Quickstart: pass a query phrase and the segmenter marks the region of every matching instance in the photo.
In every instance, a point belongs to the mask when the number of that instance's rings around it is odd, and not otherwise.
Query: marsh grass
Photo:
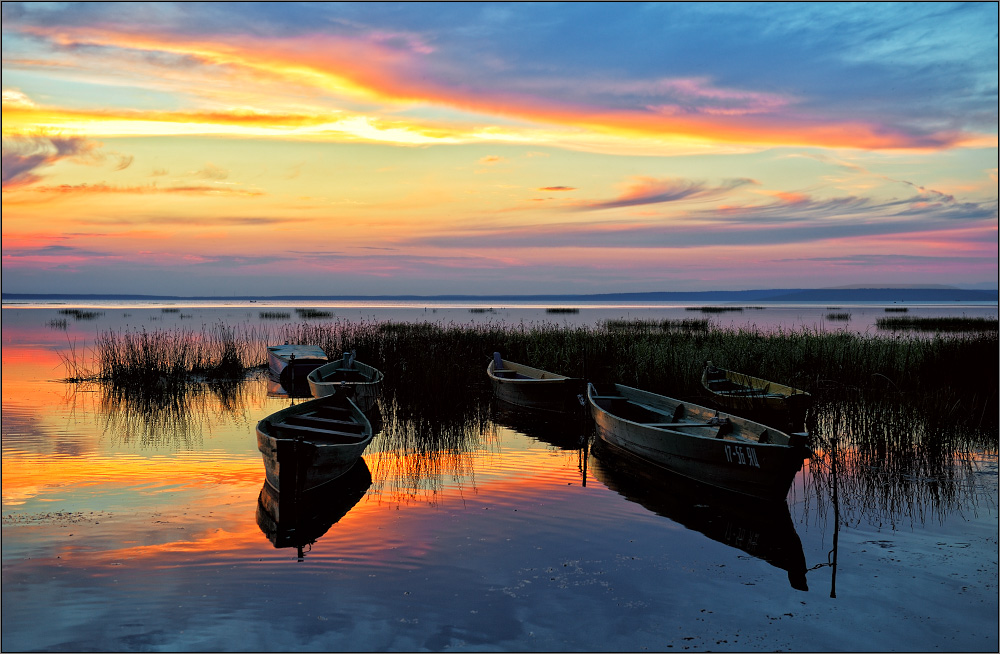
[[[259,312],[259,318],[266,320],[286,320],[290,318],[292,314],[285,312],[267,311]]]
[[[295,311],[299,318],[304,319],[310,319],[329,318],[333,315],[331,312],[309,308],[296,308]]]
[[[714,313],[737,312],[743,312],[743,307],[712,306],[701,306],[699,307],[688,307],[684,310],[691,311],[699,311],[703,313]]]
[[[274,328],[234,327],[221,323],[201,331],[176,330],[101,333],[97,340],[94,372],[84,368],[72,347],[64,358],[70,381],[94,378],[142,392],[179,387],[190,377],[205,379],[239,378],[246,370],[266,364],[266,345],[277,342],[319,345],[332,358],[357,349],[358,359],[384,371],[387,389],[400,393],[401,405],[430,401],[442,393],[457,410],[476,402],[478,389],[486,388],[485,368],[495,350],[510,360],[601,383],[617,382],[692,401],[705,400],[699,379],[704,362],[711,359],[716,365],[807,390],[821,400],[853,399],[857,392],[872,400],[887,398],[924,407],[945,407],[954,420],[984,428],[997,425],[997,333],[987,331],[925,337],[886,337],[805,330],[764,332],[754,328],[716,328],[702,321],[609,321],[599,328],[561,326],[557,324],[481,325],[344,321],[286,324]]]
[[[340,321],[286,324],[265,329],[219,325],[201,331],[105,332],[98,338],[93,372],[88,371],[72,345],[64,356],[70,380],[101,383],[109,415],[126,430],[137,430],[135,415],[148,416],[138,432],[150,438],[166,429],[188,439],[200,410],[190,397],[209,393],[236,411],[245,399],[245,376],[266,363],[266,345],[281,342],[319,345],[331,358],[356,349],[358,359],[385,372],[383,429],[371,447],[373,476],[398,499],[431,497],[450,476],[466,478],[474,463],[469,453],[494,446],[490,390],[485,371],[494,351],[511,360],[600,383],[618,382],[700,404],[710,403],[699,381],[704,362],[789,384],[812,393],[817,403],[806,419],[816,453],[809,461],[806,482],[814,502],[830,502],[831,455],[838,464],[844,513],[849,519],[922,520],[952,511],[964,502],[975,457],[998,454],[998,332],[967,332],[933,336],[879,336],[824,332],[717,328],[704,321],[610,321],[598,328],[561,326],[556,324],[482,325]]]
[[[853,315],[848,312],[832,312],[825,315],[826,319],[833,321],[849,321]]]
[[[92,311],[85,311],[77,309],[63,309],[58,311],[59,313],[65,315],[73,316],[77,320],[93,320],[104,315],[104,312]]]

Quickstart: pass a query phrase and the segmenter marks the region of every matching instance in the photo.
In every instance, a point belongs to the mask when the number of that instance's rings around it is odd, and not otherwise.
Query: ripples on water
[[[910,414],[887,421],[884,405],[822,409],[811,424],[817,450],[797,478],[786,504],[761,504],[680,480],[622,454],[593,446],[589,422],[544,421],[490,401],[485,384],[449,412],[447,396],[436,406],[424,395],[389,389],[380,406],[379,433],[351,475],[298,506],[281,505],[267,491],[253,433],[257,419],[298,400],[269,394],[263,375],[226,389],[203,386],[161,405],[112,392],[99,385],[70,387],[54,382],[58,360],[43,348],[17,350],[5,334],[3,432],[3,633],[6,650],[259,650],[512,649],[516,650],[857,649],[851,633],[872,632],[863,649],[996,649],[996,462],[960,445],[935,452],[918,437],[929,426]],[[905,457],[886,456],[875,444],[893,438],[908,451]],[[894,432],[901,428],[914,438],[903,443]],[[856,627],[836,629],[846,616]]]

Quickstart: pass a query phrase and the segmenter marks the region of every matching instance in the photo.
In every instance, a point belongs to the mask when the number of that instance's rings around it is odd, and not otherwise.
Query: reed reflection
[[[401,397],[390,390],[380,403],[381,430],[366,453],[372,465],[373,484],[379,489],[381,498],[400,504],[417,501],[435,502],[435,496],[448,485],[460,489],[468,482],[474,485],[475,452],[489,447],[496,440],[496,430],[487,413],[475,405],[467,406],[467,411],[460,411],[444,402],[442,406],[417,406],[401,404]]]
[[[282,495],[265,482],[262,486],[256,508],[256,522],[261,531],[276,548],[296,548],[298,561],[302,561],[314,543],[327,533],[331,527],[342,519],[367,493],[372,484],[372,475],[364,458],[357,461],[348,472],[335,480],[317,489],[303,493],[286,493]]]
[[[578,455],[577,468],[580,473],[582,486],[587,486],[588,462],[588,446],[593,437],[593,427],[588,415],[582,412],[562,414],[544,411],[535,411],[510,404],[501,400],[494,400],[490,405],[492,422],[518,432],[536,440],[566,451],[576,451]]]
[[[605,485],[629,500],[690,529],[701,533],[713,540],[740,550],[785,571],[792,589],[808,591],[804,551],[786,503],[764,500],[711,487],[671,473],[597,439],[591,447],[591,474]]]
[[[146,446],[171,446],[189,448],[200,444],[203,433],[222,420],[245,419],[258,385],[253,378],[191,382],[178,387],[157,387],[125,388],[106,381],[78,382],[68,386],[66,404],[74,411],[78,409],[93,414],[102,432],[110,437],[113,443]]]
[[[813,501],[821,514],[836,501],[835,511],[844,525],[856,524],[864,520],[875,526],[885,525],[895,530],[905,520],[912,526],[933,519],[943,523],[949,515],[975,509],[982,500],[996,502],[996,498],[981,498],[975,477],[978,457],[996,448],[983,442],[983,432],[948,422],[928,413],[928,409],[903,402],[860,400],[825,403],[815,408],[809,420],[814,452],[805,475],[807,511]]]

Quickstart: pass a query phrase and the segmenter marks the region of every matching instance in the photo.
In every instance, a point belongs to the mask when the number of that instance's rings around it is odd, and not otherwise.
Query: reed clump
[[[76,309],[64,309],[59,311],[60,314],[72,316],[77,320],[92,320],[104,315],[104,312],[92,311],[87,311]]]
[[[691,311],[699,311],[703,313],[714,313],[737,312],[742,312],[744,307],[714,306],[701,306],[699,307],[688,307],[684,310]]]
[[[97,370],[89,376],[127,387],[148,389],[181,387],[186,377],[205,379],[236,378],[266,362],[266,345],[283,342],[318,345],[332,358],[354,349],[359,359],[384,371],[387,387],[403,407],[422,405],[420,411],[463,412],[489,393],[485,370],[494,350],[511,360],[600,383],[617,382],[702,404],[705,398],[700,379],[703,364],[709,360],[721,367],[780,382],[810,392],[821,401],[852,399],[859,393],[868,399],[904,402],[922,413],[931,411],[976,428],[997,428],[997,331],[965,332],[931,337],[877,336],[802,330],[761,331],[755,328],[718,328],[699,321],[628,322],[612,320],[599,327],[571,327],[555,324],[471,324],[403,323],[339,320],[334,322],[287,324],[268,329],[219,325],[201,331],[177,330],[102,333],[97,341]],[[87,377],[73,355],[75,378]]]
[[[329,318],[333,315],[331,312],[327,311],[309,308],[296,308],[295,311],[298,316],[303,319],[310,319]]]

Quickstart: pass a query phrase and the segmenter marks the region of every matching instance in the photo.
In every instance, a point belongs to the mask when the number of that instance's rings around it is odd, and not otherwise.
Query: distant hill
[[[636,293],[516,295],[386,295],[374,296],[352,295],[323,296],[307,295],[257,296],[177,296],[122,294],[56,294],[2,293],[3,300],[59,300],[82,301],[109,300],[160,301],[195,300],[201,301],[228,300],[242,301],[255,300],[313,301],[318,300],[361,300],[518,301],[701,302],[839,302],[864,301],[887,302],[998,302],[998,291],[961,289],[940,286],[928,288],[836,288],[814,289],[773,289],[730,291],[648,292]]]

